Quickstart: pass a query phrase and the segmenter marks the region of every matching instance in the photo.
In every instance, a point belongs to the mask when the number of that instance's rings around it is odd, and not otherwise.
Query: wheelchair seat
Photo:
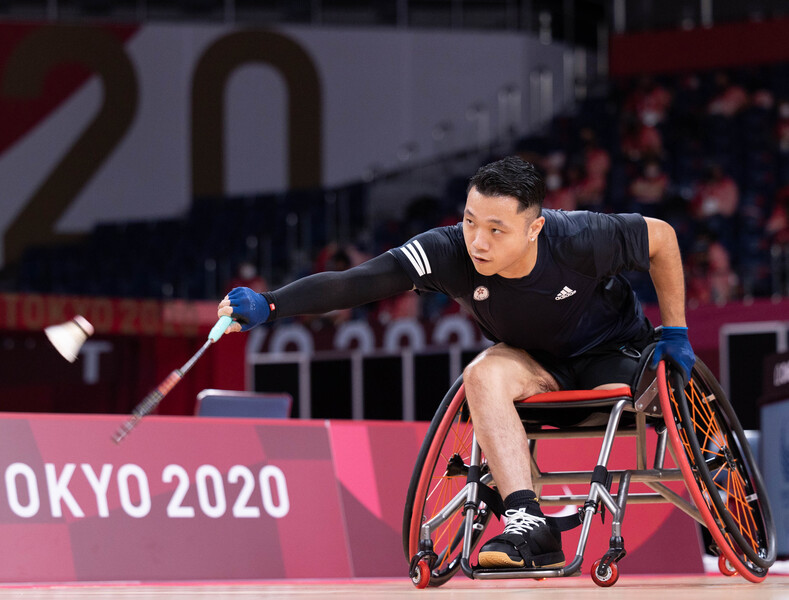
[[[544,425],[555,427],[592,427],[605,425],[608,421],[611,407],[624,398],[631,398],[633,401],[623,415],[620,427],[630,427],[634,425],[635,403],[640,400],[645,405],[644,398],[656,395],[655,379],[656,371],[649,366],[655,345],[654,341],[644,348],[630,385],[607,389],[577,390],[563,390],[540,393],[516,402],[515,405],[528,431],[534,431]],[[653,410],[646,409],[646,413],[651,416],[659,416],[660,412],[655,405]],[[639,410],[645,410],[642,405]]]
[[[515,405],[528,433],[546,426],[560,428],[601,426],[608,422],[610,411],[605,411],[623,398],[633,398],[630,387],[617,387],[619,388],[596,390],[564,390],[540,393],[516,402]],[[632,426],[632,419],[624,416],[623,425]]]
[[[580,405],[584,406],[605,405],[609,404],[611,399],[622,397],[632,397],[632,393],[630,388],[626,386],[616,388],[584,390],[563,390],[540,393],[516,402],[516,404],[527,404],[531,405],[544,404],[552,405],[557,404],[561,404],[564,406],[571,406]]]

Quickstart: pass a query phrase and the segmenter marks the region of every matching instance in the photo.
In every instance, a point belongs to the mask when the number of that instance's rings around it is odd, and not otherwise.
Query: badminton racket
[[[222,316],[213,327],[208,336],[207,340],[199,350],[181,367],[173,371],[135,407],[126,422],[113,434],[112,439],[116,444],[120,443],[134,428],[144,416],[149,415],[192,367],[208,348],[220,338],[232,322],[231,316]]]

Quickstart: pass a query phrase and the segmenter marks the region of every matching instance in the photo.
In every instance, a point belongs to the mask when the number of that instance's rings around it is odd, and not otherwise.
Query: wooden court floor
[[[752,584],[741,579],[712,575],[692,577],[648,577],[623,575],[614,587],[598,588],[588,576],[542,581],[472,581],[459,576],[440,588],[417,591],[407,579],[397,580],[313,581],[305,582],[265,582],[139,585],[135,584],[79,585],[21,587],[0,587],[0,599],[47,600],[67,599],[174,600],[200,599],[223,600],[253,600],[257,599],[314,600],[346,598],[383,600],[407,598],[411,599],[472,600],[490,599],[501,600],[567,600],[581,599],[632,600],[785,600],[789,599],[789,576],[772,574],[760,584]]]

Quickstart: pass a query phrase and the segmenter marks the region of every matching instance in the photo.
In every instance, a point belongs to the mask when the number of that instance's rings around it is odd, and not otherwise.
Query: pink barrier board
[[[407,485],[427,423],[328,421],[286,421],[152,416],[146,419],[119,447],[109,439],[124,417],[116,416],[6,414],[0,417],[0,465],[3,487],[0,497],[0,583],[43,582],[237,580],[296,578],[408,577],[402,549],[401,526]],[[651,517],[625,519],[627,572],[702,572],[697,530],[689,519],[669,507],[649,507]],[[594,527],[604,534],[593,540],[597,545],[611,533],[609,527]],[[574,540],[568,536],[565,548],[572,555]],[[570,457],[586,448],[564,448]],[[648,507],[632,507],[635,515]]]

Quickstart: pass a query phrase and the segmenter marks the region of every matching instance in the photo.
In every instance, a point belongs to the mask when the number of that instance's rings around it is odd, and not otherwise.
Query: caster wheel
[[[726,576],[731,577],[737,575],[738,573],[731,563],[723,554],[718,557],[718,567],[721,573]]]
[[[595,584],[602,587],[609,587],[614,585],[618,579],[619,576],[617,563],[611,563],[607,569],[606,569],[604,574],[600,574],[598,570],[602,561],[598,560],[592,565],[591,577]]]
[[[411,573],[411,580],[417,589],[424,589],[428,587],[430,580],[430,569],[426,561],[420,560],[413,569]]]

